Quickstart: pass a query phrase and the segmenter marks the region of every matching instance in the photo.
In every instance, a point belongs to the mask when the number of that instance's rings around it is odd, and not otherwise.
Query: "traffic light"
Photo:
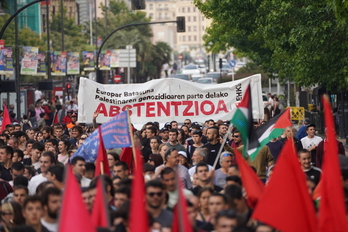
[[[222,65],[222,58],[219,58],[219,67],[221,70],[223,66]]]
[[[132,10],[141,10],[145,9],[146,3],[145,5],[145,0],[131,0],[131,6]]]
[[[182,16],[178,17],[177,18],[177,32],[185,32],[185,17],[180,17]]]
[[[66,84],[66,89],[67,93],[71,93],[72,92],[71,85],[72,84]]]

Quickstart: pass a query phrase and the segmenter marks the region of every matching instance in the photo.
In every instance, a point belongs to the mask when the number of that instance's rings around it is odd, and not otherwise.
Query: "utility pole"
[[[21,121],[21,112],[20,105],[21,101],[20,90],[20,72],[19,55],[19,51],[18,26],[18,19],[16,16],[15,21],[15,55],[16,59],[15,68],[15,77],[16,95],[16,99],[17,117],[18,121]],[[16,13],[17,9],[17,0],[14,0],[14,10]]]
[[[60,0],[61,14],[61,51],[63,51],[65,50],[64,45],[64,11],[63,0]],[[66,80],[66,76],[62,76],[62,90],[63,88],[62,94],[63,100],[63,104],[65,104],[65,92]]]

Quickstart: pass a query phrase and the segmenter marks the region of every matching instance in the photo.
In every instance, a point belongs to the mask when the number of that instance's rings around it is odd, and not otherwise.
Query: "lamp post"
[[[15,77],[16,95],[16,99],[17,117],[18,121],[21,121],[21,116],[20,101],[21,103],[20,94],[20,74],[19,55],[19,48],[18,29],[18,19],[16,16],[15,21],[15,60],[16,58],[15,67]],[[14,0],[14,11],[17,11],[17,0]]]
[[[61,50],[63,51],[65,50],[64,45],[64,13],[63,0],[60,0],[61,14]],[[65,104],[65,85],[66,85],[65,81],[66,77],[62,76],[62,87],[63,91],[62,94],[63,100],[63,104]]]

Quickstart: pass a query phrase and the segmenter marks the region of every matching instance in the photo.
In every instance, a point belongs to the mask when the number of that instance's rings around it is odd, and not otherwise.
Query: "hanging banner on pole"
[[[80,56],[78,52],[69,52],[68,55],[67,70],[67,74],[70,75],[76,74],[80,74],[80,62],[79,60]]]
[[[102,50],[99,56],[99,69],[102,70],[111,70],[110,65],[110,61],[111,51],[107,50],[103,50],[103,52]]]
[[[83,70],[87,71],[91,71],[95,70],[95,69],[94,52],[90,51],[83,51]]]
[[[22,49],[23,55],[21,65],[21,74],[24,75],[32,75],[37,73],[37,67],[38,51],[38,47],[33,47],[23,46]]]
[[[39,76],[45,76],[46,74],[47,68],[46,61],[45,63],[46,56],[45,52],[39,52],[38,54],[37,69],[37,73],[34,75]]]
[[[13,52],[12,51],[12,47],[10,46],[5,46],[3,50],[2,48],[0,51],[0,74],[12,74],[14,69],[13,66],[13,60],[12,56]]]
[[[53,51],[55,52],[51,52],[51,75],[54,76],[65,76],[66,74],[66,53],[65,51]]]
[[[253,110],[253,117],[256,119],[263,119],[264,115],[264,108],[262,99],[261,78],[260,73],[252,76],[232,82],[228,82],[215,85],[209,85],[196,83],[174,78],[157,79],[141,84],[134,84],[102,85],[86,78],[80,78],[79,92],[78,95],[79,103],[78,122],[91,123],[93,114],[90,112],[100,111],[97,123],[103,123],[118,114],[128,109],[130,113],[132,123],[137,124],[143,124],[149,121],[157,121],[160,123],[176,120],[180,123],[189,118],[193,121],[204,123],[207,119],[220,120],[230,120],[236,108],[236,104],[240,102],[247,85],[251,83]]]
[[[119,50],[110,50],[110,67],[112,68],[119,67]]]

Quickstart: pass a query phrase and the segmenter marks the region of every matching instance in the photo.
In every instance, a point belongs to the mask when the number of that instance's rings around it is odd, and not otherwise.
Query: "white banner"
[[[102,85],[86,78],[81,77],[80,80],[78,99],[79,104],[78,117],[79,122],[91,123],[94,111],[99,111],[100,113],[97,119],[97,123],[104,123],[117,114],[129,108],[131,115],[131,122],[135,124],[144,124],[150,121],[156,121],[160,123],[170,122],[174,120],[181,123],[188,118],[193,122],[195,121],[203,123],[208,119],[219,120],[230,120],[236,108],[236,104],[241,100],[247,85],[250,81],[252,95],[253,117],[256,119],[263,119],[264,115],[264,108],[262,99],[261,80],[261,75],[257,74],[252,76],[232,82],[213,85],[200,84],[179,79],[169,78],[153,80],[142,84],[114,84]]]

